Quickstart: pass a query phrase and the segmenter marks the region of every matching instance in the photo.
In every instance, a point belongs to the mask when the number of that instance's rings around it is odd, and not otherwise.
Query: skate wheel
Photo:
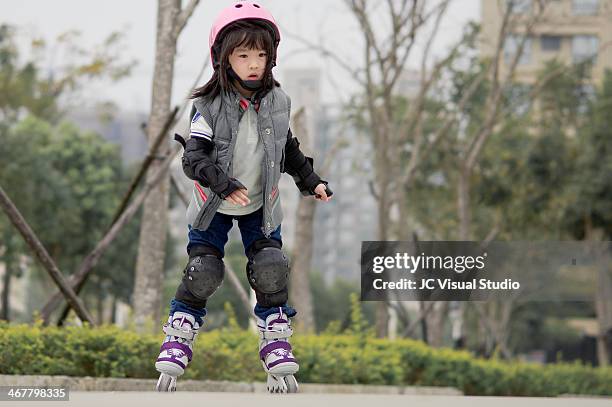
[[[285,382],[287,390],[287,393],[297,393],[299,387],[297,381],[293,375],[288,375],[290,376],[285,376],[283,379]]]
[[[287,393],[287,386],[283,378],[282,377],[278,377],[271,374],[268,374],[267,385],[268,392],[273,393]]]
[[[156,387],[157,391],[162,392],[172,392],[176,391],[176,384],[177,378],[164,373],[162,373],[159,378]]]

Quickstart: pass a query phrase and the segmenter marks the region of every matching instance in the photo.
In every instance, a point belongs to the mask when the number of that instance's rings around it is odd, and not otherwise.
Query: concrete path
[[[147,407],[203,406],[226,407],[270,407],[274,406],[289,407],[321,407],[328,406],[341,407],[345,406],[358,407],[487,407],[610,407],[612,402],[611,398],[572,398],[568,397],[556,398],[476,397],[460,396],[412,395],[356,394],[302,394],[278,395],[255,393],[209,393],[187,392],[166,393],[144,392],[72,392],[70,396],[70,401],[64,402],[57,401],[52,403],[53,406],[84,406],[88,407],[107,406],[116,407],[120,406]],[[2,406],[10,404],[23,407],[31,405],[40,407],[40,402],[19,401],[21,402],[0,402]]]

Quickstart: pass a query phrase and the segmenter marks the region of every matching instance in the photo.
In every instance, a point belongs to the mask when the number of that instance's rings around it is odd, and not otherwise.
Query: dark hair
[[[212,78],[203,86],[194,90],[191,97],[193,99],[200,97],[208,97],[213,98],[220,94],[222,91],[229,92],[231,85],[231,78],[228,77],[229,61],[229,56],[236,47],[243,46],[249,49],[255,48],[264,50],[267,55],[267,62],[264,74],[262,80],[262,89],[258,91],[260,97],[274,88],[274,86],[281,86],[273,77],[272,70],[276,56],[276,49],[271,28],[261,21],[252,19],[254,20],[239,20],[226,27],[220,32],[217,40],[212,52],[218,62],[214,70]]]

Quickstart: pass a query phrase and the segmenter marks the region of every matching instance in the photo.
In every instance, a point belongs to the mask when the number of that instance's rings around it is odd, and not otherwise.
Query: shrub
[[[479,359],[464,351],[431,348],[419,341],[405,339],[390,341],[375,338],[362,331],[349,335],[324,334],[319,336],[295,335],[292,339],[295,354],[300,363],[299,382],[324,383],[397,385],[449,386],[458,388],[468,395],[524,396],[554,396],[565,393],[603,395],[612,395],[612,369],[588,367],[577,363],[548,365],[543,366],[521,362],[507,362]],[[10,326],[5,323],[0,325],[0,373],[5,374],[154,378],[158,375],[154,368],[154,362],[162,339],[161,335],[141,335],[112,326],[95,327],[44,327],[39,324]],[[185,375],[188,379],[230,380],[239,381],[265,381],[265,375],[258,357],[257,336],[240,328],[237,324],[229,324],[229,328],[200,334],[195,347],[193,360]]]

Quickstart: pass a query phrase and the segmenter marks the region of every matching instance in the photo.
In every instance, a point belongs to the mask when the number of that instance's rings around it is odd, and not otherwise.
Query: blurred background
[[[612,266],[603,264],[595,280],[577,280],[569,289],[592,292],[592,301],[468,303],[392,301],[356,304],[354,295],[359,293],[361,241],[373,240],[561,240],[610,241],[612,234],[612,0],[596,0],[287,1],[261,0],[279,22],[282,37],[275,75],[292,99],[294,133],[336,195],[328,204],[305,202],[289,175],[280,182],[284,216],[282,227],[284,248],[293,262],[290,300],[299,310],[295,322],[300,333],[350,332],[357,306],[373,335],[393,341],[409,337],[433,346],[468,349],[473,355],[547,363],[577,360],[596,366],[610,364],[612,347]],[[211,77],[207,36],[214,17],[231,1],[107,1],[102,4],[72,0],[40,1],[0,2],[0,184],[81,299],[94,324],[112,324],[158,334],[187,260],[185,206],[194,185],[183,175],[171,135],[187,130],[191,90]],[[41,317],[45,324],[79,324],[83,317],[70,312],[51,277],[13,225],[14,215],[0,213],[0,320],[29,323]],[[245,276],[246,261],[236,226],[226,249],[227,280],[210,301],[205,330],[224,328],[233,314],[238,324],[247,329],[253,300]],[[80,270],[82,279],[68,278]]]

